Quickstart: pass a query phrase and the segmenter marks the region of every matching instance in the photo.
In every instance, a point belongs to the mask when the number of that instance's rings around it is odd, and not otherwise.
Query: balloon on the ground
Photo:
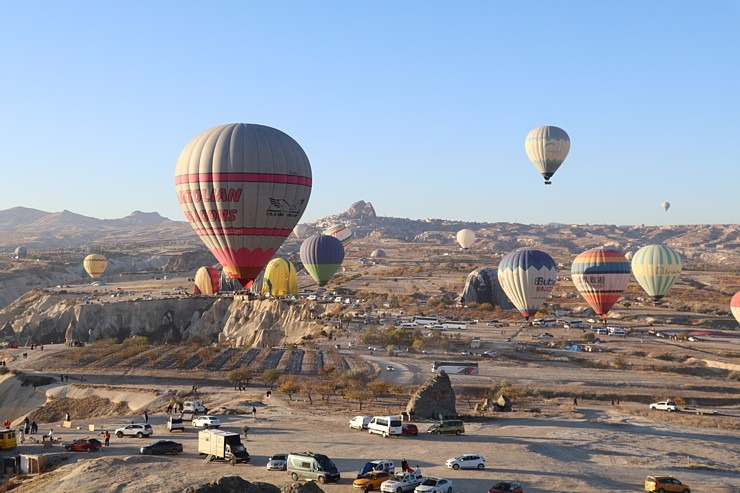
[[[320,286],[325,286],[331,277],[340,267],[344,258],[344,248],[340,240],[332,236],[324,235],[313,235],[305,240],[301,245],[300,250],[300,257],[305,269]]]
[[[740,322],[740,290],[732,297],[730,305],[732,314],[739,324]]]
[[[514,308],[504,292],[498,280],[497,268],[480,268],[474,270],[467,276],[463,292],[461,296],[461,300],[463,304],[467,304],[475,302],[479,304],[486,303],[490,304],[494,307],[499,307],[506,310]]]
[[[468,229],[463,229],[457,232],[456,237],[457,241],[461,247],[466,250],[472,246],[475,241],[475,234],[472,230]]]
[[[635,253],[631,262],[632,272],[639,284],[654,301],[662,299],[680,275],[682,268],[682,262],[680,254],[675,250],[669,247],[661,245],[649,245],[642,248]]]
[[[298,224],[294,227],[293,232],[296,237],[300,239],[303,239],[309,229],[309,226],[305,224]]]
[[[382,249],[375,249],[371,254],[371,258],[385,258],[387,257],[387,253]]]
[[[107,268],[108,262],[106,258],[102,255],[98,254],[90,254],[85,258],[83,262],[83,266],[86,272],[93,278],[98,278],[103,275],[103,274]]]
[[[525,150],[529,159],[545,179],[545,184],[551,184],[550,179],[558,169],[566,158],[570,148],[570,139],[567,133],[563,129],[553,126],[542,126],[534,129],[529,132],[525,140]]]
[[[23,246],[18,246],[15,250],[14,252],[14,256],[19,259],[23,259],[27,257],[27,247]]]
[[[350,228],[345,225],[335,225],[331,227],[326,229],[323,234],[326,235],[335,237],[342,242],[342,245],[346,248],[351,242],[353,238],[353,233]]]
[[[535,315],[549,295],[556,283],[557,277],[557,267],[555,261],[547,253],[533,249],[524,249],[514,251],[502,258],[498,267],[498,279],[508,298],[526,319]]]
[[[220,275],[219,270],[211,266],[204,266],[199,268],[196,272],[194,280],[194,294],[214,294],[219,292],[220,284]]]
[[[237,123],[218,126],[204,131],[189,142],[178,158],[175,175],[177,197],[185,216],[230,277],[237,279],[245,286],[253,281],[293,230],[304,212],[309,200],[312,183],[311,167],[307,156],[298,143],[282,131],[262,125]]]
[[[270,261],[265,268],[261,290],[261,294],[268,294],[272,296],[281,296],[298,295],[298,285],[296,271],[294,266],[290,261],[280,258],[275,258]]]
[[[573,283],[583,297],[598,315],[605,319],[613,306],[618,300],[629,283],[630,275],[630,263],[622,253],[617,250],[602,247],[598,247],[583,252],[574,259],[571,269]]]
[[[671,205],[669,202],[665,201],[663,202],[662,202],[661,206],[664,211],[667,212]]]
[[[625,258],[629,261],[631,261],[634,255],[634,253],[633,251],[629,251],[625,253]]]

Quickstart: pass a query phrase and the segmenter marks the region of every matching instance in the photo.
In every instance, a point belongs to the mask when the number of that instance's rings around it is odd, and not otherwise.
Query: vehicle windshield
[[[336,466],[327,456],[318,454],[314,456],[321,467],[323,471],[329,471],[336,470]]]

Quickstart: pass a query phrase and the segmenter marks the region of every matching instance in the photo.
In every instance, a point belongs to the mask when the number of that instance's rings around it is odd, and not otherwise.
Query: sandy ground
[[[0,416],[16,416],[14,424],[43,402],[44,396],[82,397],[91,393],[118,401],[128,401],[133,408],[130,415],[79,420],[73,417],[73,429],[62,428],[60,423],[42,424],[40,433],[52,428],[61,441],[51,449],[62,458],[61,465],[51,472],[31,478],[14,491],[19,493],[44,492],[174,492],[236,473],[249,481],[266,481],[281,487],[291,482],[286,472],[268,472],[264,465],[273,453],[308,450],[327,454],[334,460],[343,476],[339,483],[321,487],[328,492],[350,491],[357,470],[368,460],[390,458],[399,463],[404,456],[412,466],[420,466],[424,475],[452,478],[456,492],[485,492],[497,480],[521,480],[527,492],[581,492],[590,491],[631,492],[641,491],[646,474],[670,474],[689,484],[694,492],[740,493],[740,433],[718,429],[696,428],[664,423],[630,414],[628,406],[583,405],[576,407],[554,404],[538,416],[522,412],[500,414],[488,423],[466,423],[466,435],[454,437],[426,435],[388,439],[347,428],[350,417],[363,413],[342,406],[341,411],[321,407],[311,411],[304,402],[297,407],[275,391],[269,400],[259,386],[242,393],[228,387],[202,386],[202,396],[212,409],[232,409],[239,414],[220,414],[224,429],[238,432],[245,423],[251,427],[246,445],[252,457],[251,464],[232,466],[220,463],[205,463],[197,451],[197,432],[189,426],[184,433],[168,433],[165,413],[151,411],[163,408],[172,390],[187,390],[185,380],[170,379],[169,384],[126,375],[98,375],[87,382],[56,383],[36,390],[20,386],[15,378],[0,381]],[[148,406],[155,433],[151,439],[112,438],[111,445],[100,453],[75,453],[63,451],[62,444],[76,438],[92,436],[142,418],[138,411]],[[156,457],[138,455],[139,447],[156,439],[173,439],[183,443],[185,452],[181,455]],[[480,453],[489,461],[484,471],[453,471],[444,467],[445,460],[461,453]],[[17,448],[21,454],[49,453],[38,443],[28,441]],[[37,353],[24,360],[12,363],[31,372]],[[257,408],[256,419],[248,412],[254,404]],[[417,422],[422,431],[429,423]],[[45,350],[64,351],[60,347]],[[94,424],[96,432],[87,431]]]

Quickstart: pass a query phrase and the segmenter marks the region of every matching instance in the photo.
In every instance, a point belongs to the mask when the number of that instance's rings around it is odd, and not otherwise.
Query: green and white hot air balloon
[[[648,245],[638,250],[634,255],[631,262],[632,272],[639,284],[652,299],[657,302],[662,299],[680,275],[682,268],[681,256],[677,251],[669,247],[661,245]]]

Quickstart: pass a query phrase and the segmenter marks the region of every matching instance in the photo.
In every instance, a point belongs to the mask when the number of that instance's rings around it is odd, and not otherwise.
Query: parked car
[[[117,429],[116,429],[114,433],[118,438],[122,438],[125,436],[134,436],[138,438],[148,437],[153,434],[153,430],[150,424],[146,423],[134,424],[133,423]]]
[[[275,454],[269,457],[268,461],[266,466],[267,470],[276,470],[283,471],[287,470],[287,453],[282,453],[278,454]]]
[[[489,489],[489,493],[524,493],[524,490],[519,482],[507,481],[501,481],[496,483]]]
[[[402,435],[404,435],[417,436],[419,431],[417,426],[415,424],[411,423],[403,423],[402,426]]]
[[[221,424],[219,418],[210,415],[206,415],[197,417],[192,420],[192,425],[197,428],[201,428],[205,429],[212,428],[219,428]]]
[[[387,371],[394,371],[395,369],[396,368],[392,365],[387,365],[386,368]]]
[[[72,443],[68,444],[63,447],[68,451],[80,451],[91,452],[100,451],[102,447],[102,443],[98,440],[94,438],[86,438],[84,439],[75,439]]]
[[[644,487],[647,492],[683,493],[690,493],[690,489],[688,485],[684,484],[680,481],[670,476],[647,476],[645,482]]]
[[[167,423],[167,428],[170,432],[177,431],[185,431],[184,421],[183,421],[182,417],[178,416],[169,416]]]
[[[358,479],[370,472],[375,471],[384,471],[394,475],[395,471],[395,463],[390,459],[380,459],[367,462],[358,472],[357,477]]]
[[[354,480],[352,485],[354,489],[361,490],[367,492],[380,489],[380,485],[392,477],[390,472],[379,470],[375,470],[366,473]]]
[[[372,418],[369,416],[356,416],[349,421],[349,427],[360,430],[367,429],[370,422]]]
[[[443,420],[433,424],[427,429],[427,433],[438,434],[454,434],[459,436],[460,434],[465,432],[464,423],[460,420]]]
[[[676,403],[670,400],[666,400],[668,401],[663,401],[650,404],[649,407],[652,410],[662,410],[670,412],[673,411],[680,411],[679,405],[674,404]]]
[[[485,458],[477,454],[465,454],[446,460],[446,468],[451,468],[456,470],[461,469],[477,469],[481,470],[485,468],[486,462]]]
[[[414,493],[452,493],[453,489],[453,484],[451,480],[444,478],[440,478],[428,477],[414,489]]]
[[[183,444],[169,440],[158,440],[140,448],[140,453],[145,455],[160,454],[173,454],[175,455],[183,452]]]

